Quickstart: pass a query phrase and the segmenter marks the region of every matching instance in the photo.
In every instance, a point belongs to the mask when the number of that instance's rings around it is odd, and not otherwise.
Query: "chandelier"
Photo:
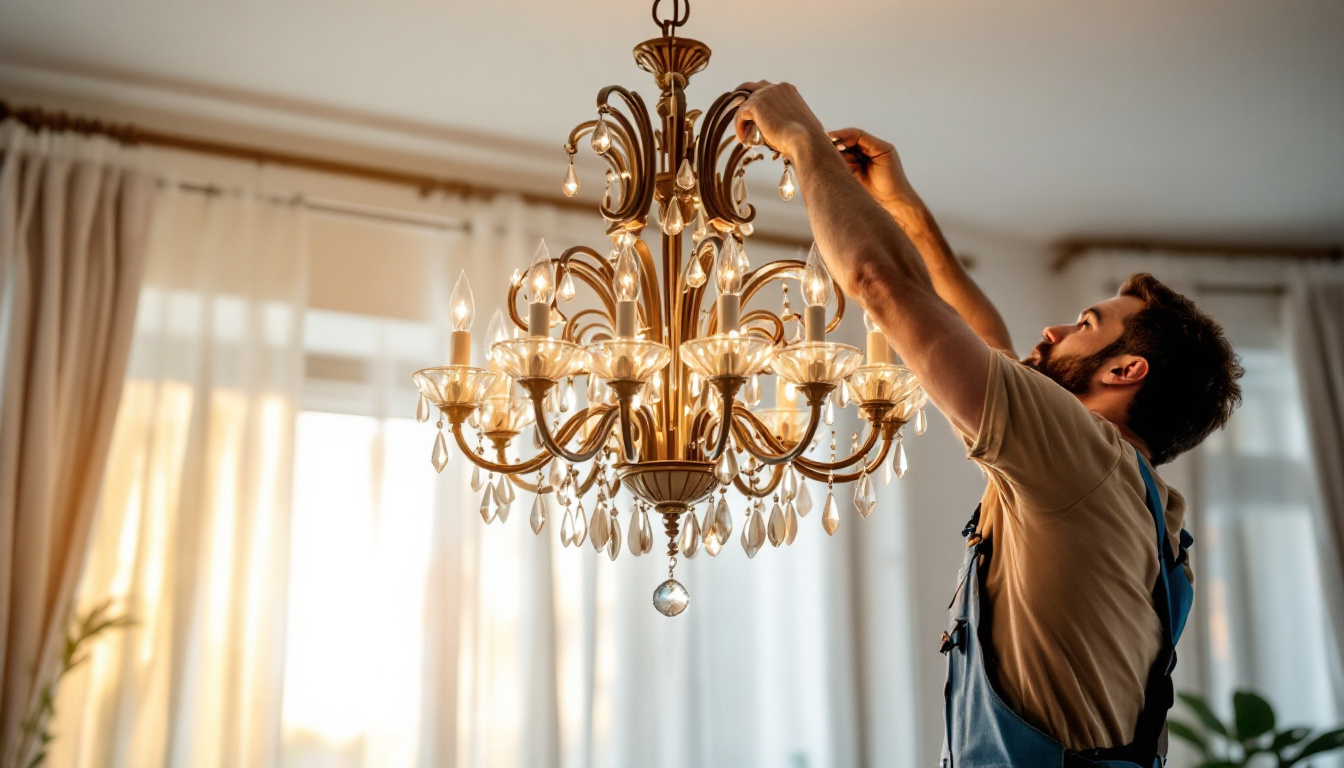
[[[622,528],[631,554],[651,553],[655,536],[648,512],[660,516],[667,541],[668,578],[654,590],[654,607],[669,617],[686,610],[690,593],[674,578],[678,557],[717,556],[735,529],[727,494],[730,485],[748,500],[739,540],[750,558],[765,545],[791,545],[813,502],[804,478],[828,484],[821,516],[824,531],[833,535],[841,521],[833,485],[854,483],[854,507],[866,518],[876,505],[873,472],[903,475],[907,466],[901,435],[908,421],[923,432],[925,396],[909,368],[892,362],[885,338],[867,319],[867,350],[825,340],[844,315],[844,296],[834,288],[815,244],[805,260],[777,260],[752,269],[746,248],[756,210],[748,203],[744,169],[767,154],[756,130],[745,144],[737,139],[733,122],[747,91],[724,93],[704,112],[688,109],[684,91],[690,77],[706,68],[711,51],[704,43],[676,35],[689,18],[689,1],[674,0],[672,17],[660,19],[657,0],[652,13],[663,34],[634,47],[637,66],[654,75],[660,92],[652,113],[638,94],[615,84],[598,91],[596,118],[574,127],[565,146],[570,162],[561,188],[572,197],[580,187],[573,161],[583,139],[608,164],[600,211],[613,247],[609,255],[578,245],[553,258],[543,240],[526,274],[515,272],[507,297],[507,318],[499,311],[490,325],[488,368],[471,367],[469,335],[475,309],[465,273],[451,295],[451,364],[417,371],[420,422],[439,414],[432,463],[441,472],[450,457],[444,422],[461,452],[473,463],[472,489],[483,494],[479,512],[486,523],[506,521],[518,490],[534,494],[529,523],[535,534],[562,508],[561,543],[576,548],[587,542],[614,560],[622,549]],[[818,431],[851,403],[867,425],[847,455],[838,455],[834,430],[826,450]],[[537,453],[529,459],[509,459],[510,446],[530,426]],[[771,283],[783,288],[780,312],[750,304]],[[761,409],[761,375],[777,376],[775,408]],[[798,188],[787,157],[777,193],[787,202]],[[805,305],[800,314],[790,309],[787,280],[799,280]],[[623,487],[634,499],[623,526],[615,498]],[[702,310],[711,271],[718,289],[713,311]],[[658,218],[652,246],[643,236],[654,210]],[[588,303],[574,302],[579,282],[593,295]],[[582,501],[596,485],[594,508],[586,512]],[[585,407],[578,407],[575,379],[584,385]]]

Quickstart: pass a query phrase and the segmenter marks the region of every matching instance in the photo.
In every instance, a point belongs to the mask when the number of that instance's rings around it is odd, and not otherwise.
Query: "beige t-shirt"
[[[969,457],[985,468],[989,483],[982,500],[981,529],[994,543],[985,578],[987,604],[992,612],[992,644],[999,660],[999,686],[1006,703],[1027,720],[1073,750],[1117,746],[1130,742],[1142,705],[1147,674],[1159,651],[1161,627],[1150,594],[1159,575],[1153,519],[1145,504],[1146,493],[1134,449],[1111,423],[1087,410],[1074,395],[1039,373],[997,352],[992,357],[983,418],[977,437],[966,436]],[[1185,505],[1183,498],[1158,479],[1169,534],[1181,531]]]

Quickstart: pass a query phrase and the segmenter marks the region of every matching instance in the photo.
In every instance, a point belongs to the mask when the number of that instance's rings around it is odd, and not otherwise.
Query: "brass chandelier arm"
[[[567,332],[567,338],[572,337],[576,342],[584,344],[611,338],[614,332],[613,324],[610,317],[602,310],[591,308],[586,308],[573,315],[569,320],[567,326],[573,326],[572,333]],[[599,319],[589,323],[580,323],[589,316],[593,316]]]
[[[641,309],[645,326],[648,330],[648,338],[661,342],[664,338],[664,322],[661,304],[661,291],[657,281],[657,273],[653,257],[646,243],[641,239],[636,239],[635,247],[640,260],[641,290],[637,305]]]
[[[559,443],[546,424],[544,402],[545,390],[538,387],[529,387],[529,395],[534,411],[534,427],[542,442],[544,450],[573,464],[590,460],[601,450],[604,445],[612,423],[619,415],[616,406],[591,406],[580,411],[564,423],[558,432]],[[601,417],[596,429],[577,453],[572,453],[565,449],[561,443],[569,441],[582,425],[595,415]]]
[[[758,488],[752,483],[743,482],[741,473],[734,480],[734,486],[745,495],[757,498],[765,498],[775,491],[781,482],[784,474],[784,465],[777,465],[771,468],[770,480],[763,486]]]
[[[843,459],[832,462],[822,462],[802,457],[795,462],[796,465],[808,467],[821,472],[826,472],[846,468],[863,460],[877,443],[882,432],[878,427],[874,426],[869,428],[867,437],[862,446]],[[889,437],[886,442],[891,442]]]
[[[637,420],[641,438],[641,445],[645,452],[643,460],[660,460],[667,455],[667,448],[659,442],[661,435],[655,428],[655,417],[648,405],[643,405],[633,413]]]
[[[557,261],[557,275],[567,271],[590,287],[604,308],[608,327],[614,327],[615,307],[616,298],[611,287],[613,277],[611,268],[594,250],[585,246],[575,246],[566,250]],[[591,308],[578,311],[574,316],[561,315],[566,318],[562,338],[568,341],[578,341],[580,337],[576,331],[578,318],[594,312]],[[578,259],[575,255],[588,255],[598,264],[591,264],[586,261]]]
[[[723,222],[731,226],[749,221],[752,216],[744,217],[738,214],[735,206],[731,204],[731,186],[736,167],[746,150],[740,146],[730,154],[729,164],[722,175],[716,170],[723,147],[732,142],[721,139],[733,123],[737,109],[750,94],[746,91],[738,90],[720,95],[705,113],[695,154],[695,169],[700,180],[700,192],[701,204],[710,222]]]
[[[618,112],[608,111],[603,113],[613,115],[613,121],[608,124],[607,128],[612,137],[612,146],[601,155],[615,175],[615,181],[620,184],[618,200],[620,205],[614,210],[608,207],[608,201],[604,199],[600,206],[600,211],[605,219],[614,220],[622,218],[620,214],[627,206],[630,173],[629,158],[633,158],[635,146],[631,132],[633,128],[626,118]],[[566,152],[572,156],[578,152],[578,141],[595,130],[598,120],[594,119],[580,124],[573,129],[565,146]]]
[[[542,453],[524,462],[514,464],[493,462],[473,452],[463,435],[461,422],[452,423],[452,431],[456,442],[463,454],[475,465],[485,470],[506,476],[536,471],[545,466],[553,458],[548,454]]]
[[[643,222],[652,203],[654,188],[654,167],[655,149],[653,131],[648,110],[640,96],[618,85],[608,85],[600,91],[597,98],[598,108],[614,118],[631,137],[638,136],[640,142],[632,148],[632,156],[629,163],[630,168],[632,193],[624,200],[620,210],[616,211],[614,218],[631,229],[630,222]],[[611,94],[617,94],[628,107],[634,120],[634,125],[618,110],[610,106]]]
[[[773,454],[760,449],[741,426],[743,420],[737,418],[733,420],[734,431],[738,434],[744,447],[750,455],[765,464],[774,466],[793,462],[807,451],[820,425],[824,399],[808,404],[811,410],[807,427],[802,438],[793,446],[781,454]],[[740,417],[744,413],[750,414],[745,408],[735,408],[734,417]],[[759,421],[752,415],[750,420]]]
[[[795,463],[795,466],[801,474],[811,479],[843,484],[855,481],[864,474],[869,474],[879,470],[889,454],[892,446],[896,443],[891,439],[884,439],[877,455],[874,459],[866,463],[861,470],[848,473],[834,474],[829,470],[820,468],[828,466],[820,462]]]

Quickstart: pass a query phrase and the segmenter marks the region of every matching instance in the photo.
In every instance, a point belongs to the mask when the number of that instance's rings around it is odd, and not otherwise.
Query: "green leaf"
[[[1275,716],[1272,706],[1262,697],[1250,691],[1238,691],[1233,694],[1234,717],[1237,739],[1243,742],[1251,741],[1275,729]]]
[[[1206,729],[1230,739],[1231,737],[1227,728],[1214,714],[1208,704],[1199,696],[1187,693],[1181,693],[1177,696],[1194,712]]]
[[[1309,756],[1344,747],[1344,728],[1326,732],[1318,736],[1304,746],[1287,765],[1291,766]]]
[[[1169,719],[1167,725],[1169,733],[1190,743],[1199,749],[1203,757],[1210,758],[1208,743],[1204,735],[1190,725],[1178,720]]]
[[[1271,750],[1277,754],[1281,753],[1284,749],[1300,742],[1310,734],[1310,728],[1298,727],[1279,732],[1275,737],[1271,745]]]

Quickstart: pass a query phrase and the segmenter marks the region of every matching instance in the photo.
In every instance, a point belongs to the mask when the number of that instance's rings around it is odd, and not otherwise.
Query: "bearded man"
[[[1218,324],[1149,274],[1132,275],[1116,296],[1084,309],[1075,322],[1047,328],[1030,356],[1018,363],[1003,318],[951,253],[936,223],[907,180],[893,146],[854,128],[828,133],[792,85],[762,82],[741,86],[751,94],[738,111],[737,132],[744,141],[758,129],[762,141],[787,156],[795,167],[816,241],[837,284],[868,313],[966,442],[968,457],[984,468],[989,484],[967,529],[968,547],[941,650],[948,658],[943,766],[960,768],[1072,766],[1159,767],[1165,762],[1165,718],[1172,701],[1174,650],[1194,595],[1185,551],[1192,541],[1182,528],[1186,502],[1151,470],[1198,444],[1227,420],[1240,399],[1238,361]]]

